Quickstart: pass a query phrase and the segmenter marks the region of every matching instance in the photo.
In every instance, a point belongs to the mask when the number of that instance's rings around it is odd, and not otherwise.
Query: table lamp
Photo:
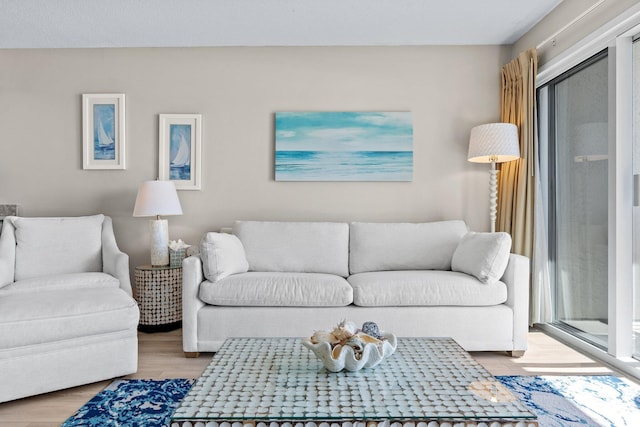
[[[516,160],[520,157],[519,147],[518,130],[516,125],[508,123],[492,123],[474,127],[471,131],[468,152],[468,161],[480,163],[491,163],[490,178],[490,210],[491,232],[495,232],[495,228],[497,209],[497,174],[496,163],[506,162]]]
[[[160,215],[182,215],[182,210],[175,186],[172,181],[164,181],[157,180],[143,182],[139,188],[133,213],[134,217],[156,216],[156,219],[149,220],[151,235],[151,266],[164,266],[169,265],[168,232],[168,221],[165,219],[160,219]]]

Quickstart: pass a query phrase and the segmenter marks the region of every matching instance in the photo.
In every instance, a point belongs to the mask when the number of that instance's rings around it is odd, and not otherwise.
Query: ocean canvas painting
[[[275,120],[275,181],[412,181],[413,173],[413,124],[411,112],[277,112]]]
[[[116,156],[115,149],[115,104],[93,104],[94,147],[93,154],[94,160],[115,160]]]
[[[191,180],[191,125],[185,124],[171,124],[170,127],[170,177],[171,180]]]

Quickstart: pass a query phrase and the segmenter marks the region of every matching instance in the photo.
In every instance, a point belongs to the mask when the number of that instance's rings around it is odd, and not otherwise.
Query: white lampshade
[[[138,191],[133,213],[134,217],[156,216],[163,215],[182,215],[183,213],[174,183],[171,181],[163,181],[157,180],[155,181],[146,181],[142,183]]]
[[[516,125],[508,123],[492,123],[474,127],[471,131],[468,152],[468,161],[480,163],[499,163],[516,160],[520,157],[518,134],[518,129]]]
[[[175,184],[171,181],[156,181],[144,181],[139,188],[134,208],[133,217],[156,216],[156,219],[150,220],[149,223],[151,235],[151,266],[164,266],[169,264],[168,237],[168,220],[159,218],[160,215],[182,215],[182,209],[177,194]]]

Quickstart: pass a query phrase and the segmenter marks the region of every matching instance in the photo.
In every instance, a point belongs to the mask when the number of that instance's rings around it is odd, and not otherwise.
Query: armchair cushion
[[[48,275],[84,272],[97,272],[102,271],[102,227],[104,220],[104,214],[91,216],[70,218],[14,218],[13,223],[15,230],[16,245],[15,268],[15,281],[33,278]]]
[[[3,358],[2,350],[91,336],[106,335],[115,332],[129,330],[137,325],[139,312],[135,301],[120,289],[110,288],[95,288],[93,289],[82,289],[47,291],[4,295],[0,300],[0,357]]]
[[[116,278],[106,273],[94,272],[88,273],[77,273],[53,275],[27,279],[12,283],[5,287],[0,292],[0,296],[18,293],[23,293],[53,290],[65,290],[108,287],[120,288],[120,281]]]

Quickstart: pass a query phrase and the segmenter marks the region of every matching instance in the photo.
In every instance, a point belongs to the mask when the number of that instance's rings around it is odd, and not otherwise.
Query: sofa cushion
[[[459,220],[423,223],[351,223],[350,228],[350,262],[349,266],[351,274],[374,271],[413,270],[450,270],[452,256],[460,240],[467,232],[467,228],[464,222]]]
[[[233,229],[234,233],[238,236],[244,247],[250,271],[274,272],[323,273],[346,277],[349,273],[348,267],[349,253],[349,226],[345,223],[313,222],[279,222],[235,221]]]
[[[22,280],[11,284],[0,290],[0,296],[12,293],[21,293],[38,291],[57,290],[67,290],[87,288],[95,288],[104,287],[119,288],[120,284],[119,280],[107,273],[89,272],[91,273],[79,273],[65,274],[46,276]]]
[[[351,304],[353,300],[353,293],[352,288],[344,278],[334,275],[318,273],[288,273],[266,272],[249,272],[230,276],[215,283],[206,280],[200,285],[199,296],[201,300],[209,304],[225,306],[295,306],[300,307],[309,306],[313,307],[344,306]]]
[[[452,270],[472,275],[483,283],[493,283],[499,280],[503,275],[508,264],[511,247],[511,236],[507,233],[502,232],[492,233],[482,233],[470,232],[464,236],[458,245],[452,257]]]
[[[501,282],[495,282],[491,284],[483,284],[473,276],[457,272],[432,270],[430,271],[390,271],[362,273],[353,275],[348,278],[349,283],[353,286],[354,298],[354,304],[360,306],[489,306],[504,303],[507,298],[507,289],[505,284]]]
[[[27,279],[46,275],[85,272],[97,272],[102,271],[102,226],[104,219],[103,214],[84,217],[50,218],[26,218],[20,217],[13,220],[16,241],[15,272],[15,281]]]
[[[108,333],[136,328],[139,316],[139,312],[136,302],[120,288],[101,288],[45,291],[4,295],[0,299],[0,349],[5,349]]]
[[[233,274],[247,272],[248,270],[248,264],[243,246],[238,237],[231,234],[211,232],[205,234],[202,239],[200,245],[200,255],[203,265],[203,271],[206,278],[211,282],[215,282]]]

